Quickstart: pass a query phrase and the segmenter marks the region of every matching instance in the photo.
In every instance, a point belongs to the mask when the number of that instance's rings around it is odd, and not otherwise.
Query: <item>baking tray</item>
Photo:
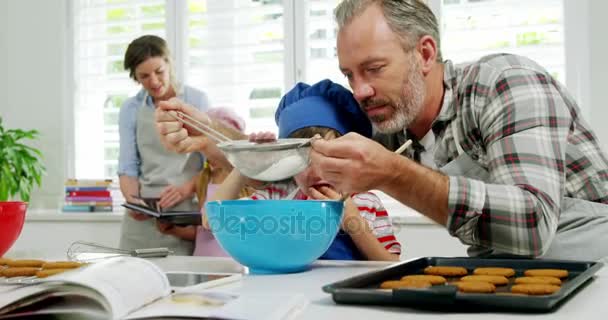
[[[475,258],[460,257],[425,257],[404,262],[376,271],[370,272],[356,276],[324,286],[322,290],[331,294],[335,303],[350,304],[385,305],[446,311],[487,311],[504,310],[546,312],[551,310],[559,304],[565,302],[567,298],[586,286],[596,272],[603,267],[603,263],[599,262],[560,260],[523,259]],[[516,275],[510,278],[507,286],[497,286],[496,293],[489,294],[469,293],[458,292],[457,287],[450,285],[441,285],[423,289],[395,289],[391,290],[379,289],[380,282],[391,280],[399,280],[403,275],[416,274],[423,274],[423,269],[428,266],[457,266],[466,267],[470,275],[476,267],[507,267],[515,269]],[[510,293],[510,288],[515,278],[523,275],[524,270],[540,268],[565,269],[569,271],[569,277],[563,280],[560,290],[553,294],[538,296],[519,295]],[[446,277],[449,283],[459,279]]]

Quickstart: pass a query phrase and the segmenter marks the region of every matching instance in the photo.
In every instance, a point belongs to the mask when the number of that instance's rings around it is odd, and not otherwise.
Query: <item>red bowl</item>
[[[4,202],[0,201],[0,257],[10,249],[19,236],[22,230],[25,218],[25,215],[27,207],[27,203],[23,202]]]

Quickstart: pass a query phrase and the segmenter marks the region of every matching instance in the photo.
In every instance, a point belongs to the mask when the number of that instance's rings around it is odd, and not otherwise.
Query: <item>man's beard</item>
[[[370,99],[363,102],[363,110],[369,107],[387,105],[394,109],[394,113],[388,117],[384,115],[369,116],[375,130],[384,134],[390,134],[402,131],[410,126],[415,120],[422,110],[424,101],[426,88],[423,77],[419,70],[420,68],[418,63],[414,63],[410,69],[409,75],[404,81],[402,85],[403,89],[402,94],[396,103],[386,99]]]

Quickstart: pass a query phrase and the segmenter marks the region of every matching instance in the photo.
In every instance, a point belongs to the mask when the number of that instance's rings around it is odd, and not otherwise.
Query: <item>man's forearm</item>
[[[408,158],[400,156],[395,156],[390,167],[386,169],[392,175],[379,189],[404,204],[414,209],[438,223],[444,226],[447,224],[448,214],[448,204],[449,178],[441,173],[430,169],[420,165]]]

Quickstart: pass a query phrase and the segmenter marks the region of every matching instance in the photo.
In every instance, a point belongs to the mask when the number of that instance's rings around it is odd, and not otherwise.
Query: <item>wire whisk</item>
[[[101,245],[96,243],[81,241],[76,241],[70,245],[67,251],[67,257],[69,261],[87,262],[121,256],[129,256],[145,258],[158,257],[165,257],[174,252],[165,247],[153,248],[146,248],[131,250],[122,249]]]

